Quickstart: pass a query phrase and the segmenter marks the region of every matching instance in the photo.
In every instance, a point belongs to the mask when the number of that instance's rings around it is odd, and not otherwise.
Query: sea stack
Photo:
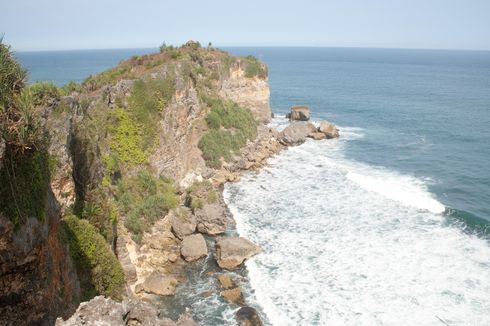
[[[307,106],[301,105],[295,105],[290,108],[291,112],[286,115],[286,119],[287,118],[291,121],[306,121],[310,120],[310,110]]]

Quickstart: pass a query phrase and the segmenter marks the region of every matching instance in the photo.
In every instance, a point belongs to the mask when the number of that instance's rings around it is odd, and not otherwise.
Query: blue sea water
[[[306,104],[311,108],[313,121],[328,120],[339,125],[341,136],[338,140],[312,141],[288,150],[273,158],[262,172],[245,174],[241,182],[225,186],[224,196],[237,222],[237,232],[261,245],[265,252],[247,262],[250,284],[245,287],[251,304],[257,308],[268,325],[490,325],[490,168],[490,52],[469,51],[324,48],[263,48],[227,48],[231,53],[241,55],[253,54],[268,64],[271,90],[271,106],[277,118],[271,123],[282,129],[287,123],[283,117],[292,104]],[[111,50],[17,54],[20,60],[30,71],[32,80],[47,79],[62,84],[70,80],[81,81],[90,74],[98,72],[131,55],[144,53],[149,50]],[[204,324],[215,323],[206,318],[205,300],[191,303]],[[230,311],[222,311],[222,321],[233,325]]]

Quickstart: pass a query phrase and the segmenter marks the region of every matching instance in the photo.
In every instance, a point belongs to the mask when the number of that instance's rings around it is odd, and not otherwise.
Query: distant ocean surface
[[[269,65],[271,104],[277,118],[271,123],[281,129],[288,123],[282,117],[293,104],[306,104],[311,108],[313,121],[328,120],[339,125],[341,136],[338,140],[311,142],[290,149],[271,159],[268,166],[260,172],[246,174],[240,182],[226,185],[224,195],[237,223],[237,232],[261,245],[264,252],[247,262],[250,284],[247,288],[251,302],[263,315],[268,325],[490,325],[490,52],[421,50],[323,48],[227,48],[231,53],[241,55],[254,54]],[[59,84],[72,80],[79,81],[130,56],[152,51],[148,50],[116,50],[19,53],[18,58],[30,71],[31,80],[51,80]],[[225,322],[233,325],[231,312],[221,313]],[[207,320],[197,301],[194,308],[202,313],[201,321]]]

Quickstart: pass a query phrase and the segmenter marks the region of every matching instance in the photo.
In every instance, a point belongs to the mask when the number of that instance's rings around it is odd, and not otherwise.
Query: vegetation
[[[35,106],[43,106],[48,105],[50,101],[58,101],[62,94],[60,89],[56,85],[51,82],[38,82],[29,86],[29,90],[32,95],[32,101]]]
[[[83,87],[90,91],[93,91],[105,85],[113,85],[118,81],[124,79],[134,79],[134,75],[131,71],[131,66],[127,65],[119,65],[118,67],[112,68],[101,73],[93,76],[89,76],[82,84]]]
[[[123,270],[118,260],[105,240],[89,222],[72,215],[68,215],[63,218],[62,223],[62,238],[69,246],[70,254],[74,261],[81,279],[82,297],[82,302],[90,299],[96,295],[105,295],[117,300],[121,300],[124,292],[124,287],[125,283]]]
[[[230,102],[226,103],[217,98],[203,97],[203,102],[211,109],[206,118],[206,122],[210,130],[203,135],[198,145],[202,152],[207,165],[214,168],[221,168],[221,158],[226,161],[230,160],[233,154],[237,154],[242,147],[246,144],[247,140],[252,140],[256,138],[257,134],[257,126],[252,114],[248,109],[241,108],[235,103]]]
[[[267,78],[268,72],[266,66],[262,64],[258,61],[258,59],[253,56],[250,55],[245,58],[245,76],[249,78],[256,77],[262,78],[263,79]]]
[[[149,230],[152,225],[159,219],[163,217],[170,209],[175,208],[178,204],[178,199],[172,181],[164,177],[156,178],[148,168],[140,171],[137,175],[122,180],[117,184],[116,199],[120,210],[126,217],[125,226],[133,233],[133,238],[136,242],[140,242],[144,232]]]
[[[193,211],[197,209],[202,208],[205,203],[212,204],[218,202],[218,194],[209,180],[204,180],[201,182],[194,182],[187,190],[187,194],[185,204],[193,210]]]

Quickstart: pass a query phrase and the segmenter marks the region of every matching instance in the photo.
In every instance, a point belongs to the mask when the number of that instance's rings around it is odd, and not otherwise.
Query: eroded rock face
[[[51,190],[48,194],[45,221],[34,218],[28,218],[16,231],[10,220],[0,214],[0,324],[4,325],[35,324],[53,324],[57,316],[66,316],[72,313],[78,304],[80,292],[78,280],[75,269],[66,247],[59,240],[59,209]]]
[[[181,254],[184,258],[188,262],[197,260],[203,257],[206,257],[208,252],[206,242],[202,234],[194,234],[185,237],[182,242],[181,247]]]
[[[308,135],[308,137],[313,139],[316,140],[321,140],[326,139],[326,135],[324,133],[320,132],[313,132]]]
[[[282,131],[280,138],[282,142],[286,145],[292,146],[299,145],[305,142],[307,136],[312,133],[316,132],[315,126],[311,123],[305,123],[296,122],[292,123]]]
[[[160,318],[158,310],[150,304],[145,302],[134,300],[124,301],[121,303],[116,302],[111,299],[101,296],[97,296],[91,300],[80,304],[75,314],[65,321],[60,318],[57,319],[55,326],[77,326],[81,325],[94,326],[150,326],[154,325],[159,326],[196,326],[197,324],[193,321],[191,316],[187,313],[180,317],[177,323],[167,318]]]
[[[321,121],[319,124],[319,126],[318,131],[324,134],[325,134],[326,138],[330,139],[339,137],[339,131],[335,125],[327,121]]]
[[[154,272],[149,276],[147,277],[143,283],[137,284],[135,288],[135,292],[138,293],[144,292],[150,294],[158,295],[162,296],[175,295],[176,286],[178,283],[177,279],[171,276],[166,276],[158,272]]]
[[[170,213],[170,218],[172,225],[172,230],[175,235],[180,239],[182,239],[186,236],[191,234],[195,232],[197,226],[197,222],[196,218],[188,208],[184,207],[180,207]]]
[[[270,122],[272,115],[270,107],[270,92],[267,78],[264,79],[259,77],[251,78],[246,78],[244,69],[243,71],[240,65],[232,67],[229,78],[222,80],[219,95],[226,99],[233,101],[243,107],[250,109],[258,121],[265,123]]]
[[[216,240],[216,258],[218,265],[222,268],[231,270],[235,269],[241,265],[245,260],[257,254],[261,251],[261,248],[250,241],[244,238],[240,237],[221,237]]]
[[[196,209],[195,214],[197,221],[197,230],[201,233],[212,235],[220,234],[226,231],[228,223],[226,214],[224,208],[224,206],[219,203],[215,203],[211,204],[204,204],[202,208]]]
[[[306,121],[310,120],[310,109],[306,106],[300,105],[296,105],[298,106],[293,106],[290,108],[291,112],[286,115],[286,118],[290,119],[290,121]]]

